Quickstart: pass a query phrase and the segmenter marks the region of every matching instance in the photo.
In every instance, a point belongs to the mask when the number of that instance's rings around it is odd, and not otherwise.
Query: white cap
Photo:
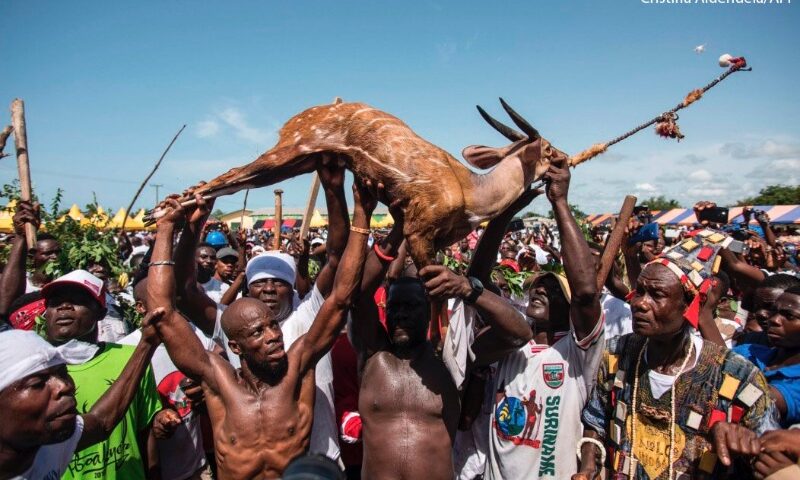
[[[67,363],[58,350],[33,331],[11,330],[0,333],[0,392],[17,381],[36,373],[54,366]]]
[[[53,289],[61,285],[69,284],[78,286],[87,291],[102,307],[106,308],[106,301],[104,287],[104,282],[86,270],[79,269],[68,273],[60,277],[49,283],[42,288],[42,294],[45,299],[49,296]]]
[[[265,253],[254,257],[248,262],[246,269],[246,274],[248,287],[252,283],[258,280],[272,278],[284,281],[294,288],[296,276],[296,267],[294,258],[290,255],[276,251],[269,251]]]
[[[321,238],[317,237],[317,238],[312,239],[310,243],[311,247],[312,246],[320,245],[326,242]]]

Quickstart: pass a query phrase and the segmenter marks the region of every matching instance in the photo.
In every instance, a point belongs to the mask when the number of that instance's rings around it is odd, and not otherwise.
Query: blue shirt
[[[800,422],[800,364],[791,365],[777,369],[767,370],[767,366],[772,362],[777,354],[777,349],[763,345],[751,344],[745,344],[734,347],[734,352],[739,353],[757,366],[763,373],[769,385],[777,390],[783,396],[787,409],[786,413],[781,420],[782,427],[787,428],[792,425]]]

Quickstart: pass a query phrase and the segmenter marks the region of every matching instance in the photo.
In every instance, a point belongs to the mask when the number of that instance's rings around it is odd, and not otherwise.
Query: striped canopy
[[[800,224],[800,205],[777,205],[773,206],[765,205],[753,206],[754,209],[765,211],[771,219],[771,223],[776,224]],[[698,222],[692,209],[677,208],[675,209],[660,211],[653,211],[653,220],[657,223],[663,225],[692,225]],[[600,225],[611,224],[616,216],[615,214],[595,214],[587,216],[586,221],[595,226]],[[731,207],[729,211],[729,218],[728,222],[732,224],[744,222],[741,213],[744,207]],[[755,218],[752,218],[750,224],[757,224]]]

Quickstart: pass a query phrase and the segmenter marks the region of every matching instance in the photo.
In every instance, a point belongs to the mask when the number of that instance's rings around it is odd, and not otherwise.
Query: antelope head
[[[466,147],[462,152],[463,158],[473,166],[483,169],[490,168],[506,158],[517,158],[526,169],[526,185],[538,179],[549,169],[551,158],[561,153],[539,134],[537,130],[500,97],[500,103],[514,123],[522,132],[516,130],[491,117],[481,106],[475,106],[485,121],[513,143],[503,147],[473,146]]]

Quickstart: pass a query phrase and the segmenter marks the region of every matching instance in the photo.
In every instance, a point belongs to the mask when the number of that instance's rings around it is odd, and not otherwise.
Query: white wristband
[[[576,450],[576,454],[579,460],[582,458],[581,449],[584,443],[591,443],[598,447],[600,451],[601,455],[601,467],[605,465],[606,457],[606,452],[605,447],[602,442],[597,439],[588,437],[583,437],[578,441]]]

